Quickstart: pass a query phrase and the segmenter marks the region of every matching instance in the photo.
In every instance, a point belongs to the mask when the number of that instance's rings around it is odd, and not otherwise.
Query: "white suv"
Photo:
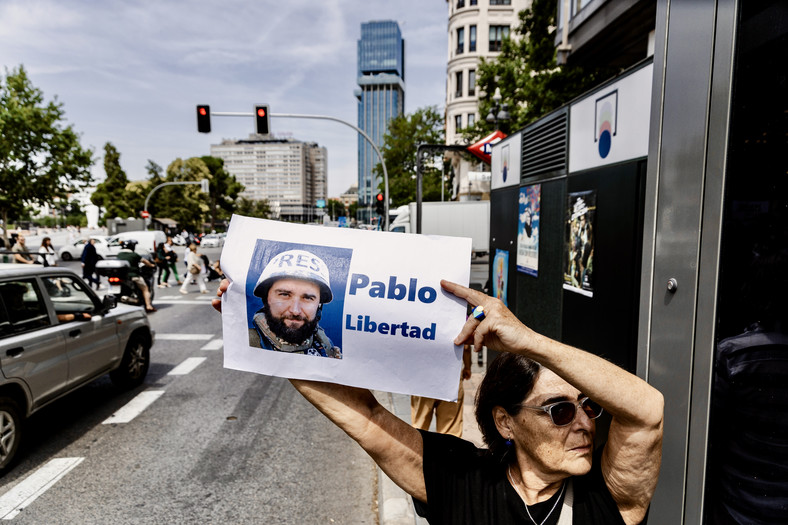
[[[116,303],[114,296],[108,295],[101,299],[72,270],[36,265],[0,264],[0,417],[0,475],[11,464],[24,437],[23,426],[25,418],[54,400],[107,373],[115,384],[123,388],[133,388],[143,383],[150,365],[150,351],[155,335],[142,308]]]

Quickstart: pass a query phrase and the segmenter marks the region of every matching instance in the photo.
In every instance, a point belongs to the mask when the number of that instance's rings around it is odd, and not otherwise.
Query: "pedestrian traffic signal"
[[[377,215],[384,215],[385,211],[384,202],[384,197],[382,193],[378,193],[376,196],[375,206],[375,210]]]
[[[269,107],[266,103],[266,105],[255,105],[255,121],[256,125],[255,128],[257,134],[270,134],[269,117]]]
[[[203,133],[207,133],[211,132],[210,113],[210,105],[197,105],[197,122],[198,132]]]

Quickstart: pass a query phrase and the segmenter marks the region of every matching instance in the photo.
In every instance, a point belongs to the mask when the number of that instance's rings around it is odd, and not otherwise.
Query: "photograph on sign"
[[[540,216],[541,184],[520,187],[519,204],[519,212],[517,246],[517,270],[532,276],[538,277]]]
[[[507,293],[508,285],[509,252],[504,250],[497,249],[493,261],[492,270],[494,296],[502,301],[507,307],[508,305]]]
[[[569,193],[568,200],[565,241],[566,245],[566,253],[563,288],[589,297],[593,297],[594,246],[594,221],[596,209],[596,191]]]
[[[452,343],[465,321],[466,304],[440,288],[441,278],[467,285],[470,277],[471,239],[391,233],[295,224],[233,216],[220,263],[231,284],[222,299],[224,355],[227,368],[289,378],[308,379],[449,400],[457,397],[456,378],[461,366],[462,348]]]

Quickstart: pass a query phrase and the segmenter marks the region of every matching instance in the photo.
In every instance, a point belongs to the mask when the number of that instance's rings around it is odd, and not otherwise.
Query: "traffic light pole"
[[[148,216],[144,217],[145,220],[145,229],[147,230],[149,226],[150,218],[148,211],[148,207],[149,201],[154,192],[165,186],[178,185],[184,185],[199,184],[204,192],[208,193],[208,188],[209,184],[207,178],[199,181],[166,182],[158,185],[151,190],[147,196],[144,204],[144,208],[143,212]]]
[[[416,195],[417,199],[416,216],[416,234],[422,233],[422,204],[423,196],[422,173],[422,158],[424,153],[438,151],[442,152],[449,151],[467,151],[467,145],[454,145],[436,144],[420,143],[417,148],[417,188]],[[443,179],[440,184],[443,188]]]
[[[334,117],[322,115],[288,114],[284,113],[270,113],[269,117],[286,118],[290,118],[313,119],[334,121],[345,125],[354,129],[371,145],[378,157],[383,170],[384,182],[384,225],[385,231],[388,231],[389,225],[389,184],[386,166],[382,155],[379,149],[369,136],[362,130],[356,126],[344,120]],[[211,111],[211,116],[225,116],[254,117],[254,113],[238,112],[215,112]]]

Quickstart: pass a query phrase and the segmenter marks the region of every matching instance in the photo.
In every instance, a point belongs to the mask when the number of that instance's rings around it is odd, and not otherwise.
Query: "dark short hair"
[[[521,405],[533,388],[537,376],[541,368],[540,364],[524,356],[506,352],[499,355],[489,366],[485,376],[478,390],[476,398],[475,415],[484,440],[493,455],[503,459],[507,451],[505,440],[498,431],[493,416],[493,407],[500,406],[512,416],[518,415],[521,410]]]

